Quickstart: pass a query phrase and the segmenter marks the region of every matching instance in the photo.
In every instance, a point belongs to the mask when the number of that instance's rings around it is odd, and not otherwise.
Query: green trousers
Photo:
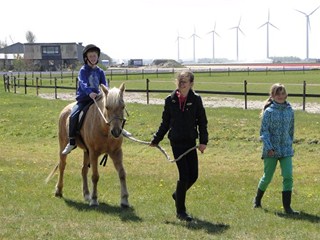
[[[263,191],[267,191],[266,190],[272,179],[277,165],[278,160],[280,162],[281,172],[281,174],[283,178],[283,187],[282,191],[292,191],[293,186],[292,165],[292,157],[277,158],[273,158],[271,157],[269,158],[264,158],[264,173],[262,177],[259,182],[258,188]]]

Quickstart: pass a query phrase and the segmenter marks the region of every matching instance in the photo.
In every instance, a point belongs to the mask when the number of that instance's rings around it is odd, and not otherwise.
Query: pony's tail
[[[59,163],[58,163],[48,176],[45,181],[46,184],[49,182],[58,168],[59,167]]]

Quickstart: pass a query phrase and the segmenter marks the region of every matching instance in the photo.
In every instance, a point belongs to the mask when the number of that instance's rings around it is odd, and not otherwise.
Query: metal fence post
[[[303,84],[303,111],[305,111],[306,97],[306,81],[304,81]]]
[[[244,91],[245,105],[245,109],[247,109],[247,82],[248,81],[244,80]]]
[[[16,79],[15,76],[13,80],[14,82],[14,93],[16,93],[16,89],[17,83],[16,84]]]
[[[39,78],[37,76],[36,78],[36,94],[38,97],[39,93],[39,83],[38,82]]]
[[[149,79],[146,79],[146,88],[147,100],[147,104],[149,104]]]
[[[4,87],[6,93],[7,87],[6,78],[6,74],[3,75]]]
[[[54,87],[55,90],[55,99],[57,99],[57,79],[55,76],[54,81],[55,89]]]
[[[25,94],[27,94],[27,77],[25,77],[24,80]]]

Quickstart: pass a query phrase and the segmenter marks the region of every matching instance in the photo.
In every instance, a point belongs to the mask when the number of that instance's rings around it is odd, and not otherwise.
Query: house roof
[[[82,45],[82,43],[71,42],[61,43],[25,43],[23,44],[19,42],[13,44],[3,48],[0,48],[0,54],[24,54],[24,45],[54,45],[69,44],[73,44],[77,45],[78,49],[78,54],[79,54],[78,58],[81,59],[82,59],[82,52],[85,46]],[[111,59],[111,57],[106,54],[102,52],[101,53],[101,60],[104,59]]]
[[[19,42],[15,43],[6,47],[2,48],[0,48],[0,53],[7,54],[23,54],[24,52],[24,44],[23,44]]]

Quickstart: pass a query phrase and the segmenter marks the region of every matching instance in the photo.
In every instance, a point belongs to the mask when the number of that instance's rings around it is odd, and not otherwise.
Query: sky
[[[114,59],[176,59],[189,60],[205,58],[226,58],[231,60],[248,61],[259,61],[267,58],[267,26],[259,27],[268,21],[268,10],[270,15],[269,22],[276,27],[269,25],[269,56],[293,56],[305,59],[307,55],[306,48],[306,16],[296,10],[309,14],[320,6],[320,0],[175,0],[118,0],[114,1],[102,0],[89,1],[85,0],[70,1],[66,0],[49,1],[45,0],[5,0],[0,3],[1,8],[0,21],[0,41],[5,42],[9,45],[16,42],[26,43],[26,31],[30,31],[36,36],[36,42],[81,42],[85,45],[92,43],[100,47],[102,51]],[[309,58],[320,58],[320,8],[310,15],[309,46]],[[238,55],[237,52],[237,31],[233,28],[239,25],[241,31],[238,36]],[[209,33],[215,29],[217,33],[213,39],[213,33]],[[195,45],[192,36],[196,32]]]

